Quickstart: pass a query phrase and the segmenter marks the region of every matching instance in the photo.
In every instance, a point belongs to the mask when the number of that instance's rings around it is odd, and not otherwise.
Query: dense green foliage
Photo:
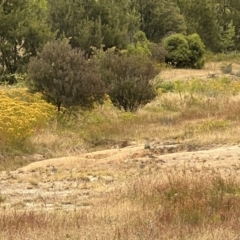
[[[138,31],[134,34],[133,39],[133,43],[129,44],[126,49],[128,54],[138,54],[146,57],[150,57],[153,61],[158,63],[160,62],[164,62],[167,52],[162,45],[163,44],[151,42],[147,39],[146,34],[142,31]]]
[[[46,99],[54,104],[58,107],[58,111],[60,111],[61,106],[67,107],[76,105],[80,105],[83,107],[91,107],[95,101],[100,101],[104,98],[105,92],[104,85],[101,78],[95,59],[86,59],[84,53],[78,49],[72,49],[70,45],[65,41],[56,40],[46,45],[42,51],[38,56],[30,60],[28,71],[30,80],[29,83],[32,90],[42,92]]]
[[[93,0],[88,1],[82,0],[75,1],[73,0],[61,0],[57,1],[53,0],[48,0],[49,18],[49,22],[53,31],[57,31],[57,37],[64,37],[71,38],[70,43],[72,47],[79,47],[85,51],[89,51],[91,46],[99,47],[103,45],[107,48],[115,46],[119,48],[125,48],[131,37],[138,28],[138,16],[136,12],[131,12],[129,9],[129,1],[125,0],[123,1],[101,0],[97,1]]]
[[[136,9],[140,16],[140,28],[146,35],[149,40],[157,43],[165,36],[175,32],[180,33],[185,33],[186,29],[186,26],[183,15],[181,15],[178,6],[173,1],[165,0],[160,1],[156,0],[132,0],[131,8]]]
[[[111,84],[111,91],[107,89],[110,96],[115,106],[126,110],[134,111],[140,106],[145,104],[155,96],[150,81],[154,75],[152,64],[158,65],[159,62],[169,62],[177,67],[200,68],[204,66],[204,54],[206,50],[216,53],[223,53],[240,50],[239,38],[240,18],[240,5],[238,0],[146,0],[124,0],[120,1],[104,0],[1,0],[0,5],[0,82],[16,83],[16,74],[26,73],[29,68],[29,74],[35,90],[41,91],[48,100],[59,107],[76,105],[91,106],[95,100],[100,101],[106,92],[101,77],[97,64],[92,57],[94,53],[93,49],[101,49],[106,52],[113,47],[119,52],[124,53],[120,55],[116,54],[107,56],[112,58],[109,62],[113,77]],[[62,40],[67,38],[69,45],[55,42],[55,45],[47,44],[53,40]],[[145,66],[150,66],[151,71],[146,72]],[[143,87],[146,95],[140,97]],[[129,95],[134,95],[135,91],[139,92],[135,96],[129,99]],[[32,59],[28,68],[29,58],[38,56]],[[119,71],[125,71],[123,77]],[[124,94],[119,94],[121,87]],[[131,90],[126,95],[126,88]],[[116,64],[115,69],[111,67]],[[143,69],[137,71],[138,67]]]
[[[174,34],[164,39],[164,45],[165,49],[169,52],[166,58],[166,62],[177,67],[181,68],[185,67],[194,68],[202,68],[204,65],[204,61],[203,56],[205,52],[205,47],[200,38],[197,34],[193,34],[189,36],[185,36],[181,34]]]
[[[46,23],[46,11],[44,3],[44,0],[39,1],[27,0],[10,0],[4,1],[4,0],[0,2],[0,74],[4,76],[0,76],[1,82],[6,80],[12,83],[16,81],[12,74],[23,71],[25,66],[28,61],[30,56],[36,55],[37,49],[41,48],[47,41],[53,37],[49,27]]]
[[[0,3],[0,65],[1,81],[15,82],[14,74],[25,72],[30,57],[35,55],[42,49],[43,45],[49,41],[54,37],[58,39],[68,38],[70,43],[73,48],[78,47],[85,51],[88,55],[92,53],[91,46],[99,48],[104,45],[104,50],[113,47],[120,49],[125,49],[130,45],[135,43],[134,35],[140,31],[144,33],[149,42],[148,46],[152,53],[159,52],[161,56],[154,59],[163,61],[162,56],[163,50],[159,44],[165,38],[173,34],[198,34],[208,51],[219,52],[235,51],[240,49],[239,38],[240,18],[240,4],[238,0],[164,0],[160,1],[154,0],[125,0],[121,1],[107,0],[61,0],[57,1],[53,0],[2,0]],[[158,45],[150,45],[154,43]]]
[[[240,2],[237,0],[204,0],[200,1],[196,0],[172,0],[177,3],[185,20],[187,27],[187,33],[189,34],[198,33],[208,50],[215,52],[221,52],[225,51],[238,50],[240,49],[239,38],[239,33],[237,30],[240,26]]]
[[[104,53],[100,52],[98,57],[100,62],[102,75],[104,81],[107,87],[107,92],[112,102],[117,108],[122,109],[133,112],[137,110],[141,106],[145,105],[156,97],[156,91],[153,85],[151,80],[156,76],[158,72],[152,61],[145,55],[142,55],[142,52],[129,54],[128,52],[122,53],[116,53],[113,48]]]
[[[151,81],[158,73],[154,63],[147,54],[139,50],[136,45],[136,50],[132,52],[128,51],[119,52],[114,48],[107,51],[99,50],[95,49],[95,57],[86,59],[85,53],[78,48],[72,49],[65,39],[64,41],[57,40],[45,45],[42,51],[35,57],[31,59],[28,67],[29,81],[29,86],[33,91],[37,91],[42,93],[46,100],[56,105],[60,112],[61,106],[68,107],[78,105],[89,108],[92,107],[94,102],[102,102],[107,93],[115,106],[126,111],[135,111],[141,106],[151,101],[157,95]]]

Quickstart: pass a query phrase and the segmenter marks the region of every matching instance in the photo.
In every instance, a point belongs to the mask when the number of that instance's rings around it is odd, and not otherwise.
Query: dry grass
[[[179,79],[182,80],[190,80],[194,78],[200,78],[202,79],[207,78],[213,76],[218,77],[222,75],[221,66],[232,62],[232,59],[231,61],[219,62],[208,62],[206,63],[204,68],[200,70],[196,69],[174,69],[168,68],[162,71],[160,78],[167,81]],[[240,71],[240,67],[239,63],[232,63],[232,73],[236,73]]]
[[[81,167],[75,166],[76,171],[66,172],[69,163],[59,158],[58,169],[57,173],[52,173],[50,168],[45,171],[41,169],[39,175],[30,175],[24,179],[19,178],[15,181],[27,182],[30,188],[41,188],[41,182],[37,180],[45,177],[46,184],[53,185],[55,181],[66,181],[65,189],[71,188],[71,181],[80,181],[82,188],[91,188],[95,192],[101,192],[100,197],[95,196],[80,207],[72,210],[60,208],[46,211],[44,206],[38,210],[24,210],[23,202],[16,202],[10,210],[1,206],[7,199],[0,193],[0,240],[16,239],[20,240],[93,239],[154,240],[161,239],[182,240],[239,239],[240,233],[239,227],[240,211],[240,188],[239,179],[233,171],[226,179],[217,171],[211,171],[177,168],[164,172],[138,169],[133,174],[119,164],[123,158],[128,158],[123,154],[124,147],[122,153],[111,168],[107,165],[99,166],[103,158],[108,159],[111,150],[104,156],[91,154],[91,158],[98,161],[98,166],[94,160],[86,166],[83,161]],[[219,87],[209,88],[199,91],[198,87],[185,89],[180,87],[175,91],[159,94],[157,99],[135,113],[125,113],[117,110],[109,103],[97,107],[91,112],[78,112],[74,115],[66,115],[51,122],[47,128],[41,129],[29,140],[28,145],[33,146],[33,151],[40,153],[45,157],[74,156],[93,150],[108,148],[121,148],[133,143],[147,143],[153,141],[165,142],[173,140],[186,146],[193,145],[196,149],[221,144],[234,144],[239,143],[240,129],[239,120],[240,102],[238,82],[229,77],[229,81],[219,81]],[[208,63],[204,70],[179,70],[173,69],[163,72],[162,77],[171,81],[177,78],[184,81],[198,77],[207,84],[212,79],[206,78],[210,72],[220,74],[220,63]],[[97,177],[114,176],[114,184],[110,187],[106,181],[91,182],[90,177]],[[12,169],[18,167],[21,158],[14,158],[10,161],[2,160],[5,168]],[[65,199],[66,203],[71,202],[77,202],[79,196],[74,194]],[[36,201],[42,202],[41,196],[36,197]],[[31,165],[24,169],[31,172]],[[232,69],[237,70],[239,66],[235,64]],[[21,165],[32,159],[28,158]]]
[[[98,149],[121,147],[126,142],[130,142],[145,143],[146,141],[153,140],[163,141],[176,140],[183,144],[191,141],[200,146],[211,144],[225,144],[238,143],[240,131],[239,124],[240,99],[238,95],[232,95],[220,94],[214,97],[205,96],[198,93],[193,95],[186,93],[181,94],[174,92],[160,95],[157,99],[136,113],[127,113],[121,112],[108,105],[99,107],[85,117],[80,114],[72,127],[68,127],[60,126],[55,123],[51,128],[46,129],[41,133],[34,136],[31,140],[36,149],[46,157],[50,157],[71,156]]]
[[[170,88],[174,87],[175,91],[170,91],[166,88],[164,94],[159,91],[159,95],[154,101],[135,113],[126,113],[116,109],[108,102],[102,106],[98,106],[92,111],[80,111],[69,114],[66,113],[49,123],[47,127],[37,129],[30,139],[19,149],[9,148],[3,156],[0,155],[1,169],[12,169],[26,164],[32,161],[31,154],[36,152],[40,154],[45,158],[68,156],[72,156],[98,149],[122,147],[130,142],[144,143],[150,139],[161,141],[178,140],[182,143],[187,142],[190,140],[201,145],[212,143],[230,143],[238,141],[239,129],[238,125],[239,117],[240,103],[239,92],[240,86],[236,80],[232,80],[231,77],[223,78],[206,78],[206,71],[217,69],[220,71],[220,63],[208,63],[205,70],[201,70],[169,69],[163,72],[161,76],[165,79],[165,88],[169,84]],[[193,76],[200,76],[198,73],[203,74],[203,78],[197,78]],[[235,71],[239,65],[233,64]],[[172,81],[171,78],[176,79],[179,81]]]
[[[127,239],[131,240],[140,239],[213,239],[217,238],[221,240],[230,239],[237,239],[240,233],[238,226],[240,215],[240,189],[238,180],[234,178],[224,179],[218,174],[210,175],[203,172],[199,173],[192,173],[184,170],[178,171],[173,171],[166,174],[161,174],[157,173],[140,176],[129,179],[113,191],[105,195],[102,199],[98,199],[92,207],[73,211],[54,210],[50,211],[15,211],[10,212],[2,209],[0,212],[0,218],[1,240],[14,239],[24,240],[29,239],[36,239],[40,240],[51,239]]]

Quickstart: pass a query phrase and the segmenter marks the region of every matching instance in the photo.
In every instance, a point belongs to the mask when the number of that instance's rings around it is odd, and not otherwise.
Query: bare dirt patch
[[[25,210],[28,209],[34,210],[41,209],[63,209],[72,210],[82,208],[89,208],[93,205],[106,194],[110,192],[127,180],[137,176],[157,172],[163,174],[173,169],[181,171],[184,169],[190,173],[202,171],[212,173],[217,172],[224,177],[231,175],[240,176],[240,145],[215,147],[207,150],[192,151],[190,146],[187,147],[176,143],[163,143],[153,142],[146,145],[137,145],[119,149],[113,149],[100,151],[84,154],[74,157],[65,157],[45,160],[32,163],[15,171],[3,172],[0,173],[0,182],[1,196],[4,200],[0,203],[1,208]]]

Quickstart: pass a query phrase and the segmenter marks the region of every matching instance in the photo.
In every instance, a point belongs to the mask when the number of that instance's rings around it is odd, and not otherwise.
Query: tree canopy
[[[156,49],[159,56],[154,58],[161,61],[164,52],[160,45],[161,40],[173,34],[181,34],[185,35],[198,34],[200,38],[203,42],[207,50],[214,52],[224,52],[240,50],[240,4],[238,0],[160,0],[124,0],[120,1],[112,0],[6,0],[0,0],[0,81],[7,81],[12,84],[16,79],[10,77],[19,72],[26,72],[27,65],[31,56],[35,56],[42,48],[46,43],[54,39],[62,39],[67,38],[72,48],[80,48],[84,51],[86,56],[92,55],[92,47],[102,48],[106,50],[109,48],[115,47],[120,50],[129,48],[129,46],[136,44],[134,36],[140,32],[144,33],[149,42],[148,47],[153,55]],[[139,49],[144,46],[138,43]]]
[[[120,109],[133,112],[137,110],[141,106],[143,106],[148,103],[156,97],[156,91],[152,83],[153,78],[159,73],[159,71],[149,57],[141,52],[116,52],[114,48],[103,53],[98,51],[98,56],[101,68],[102,78],[106,85],[107,89],[107,93],[112,101],[113,105]]]
[[[178,6],[174,2],[166,0],[159,1],[157,0],[132,0],[132,8],[137,10],[140,16],[140,30],[144,32],[149,40],[154,42],[158,42],[167,35],[174,33],[186,33],[186,26],[183,15],[181,15]]]
[[[45,45],[42,51],[35,57],[31,58],[28,69],[29,79],[29,86],[34,91],[42,92],[42,93],[46,100],[56,105],[59,112],[62,106],[67,107],[78,105],[89,108],[93,106],[93,103],[97,101],[101,102],[105,95],[105,89],[96,61],[93,59],[85,59],[85,53],[79,49],[72,49],[65,39],[65,41],[56,40]]]
[[[38,49],[39,49],[49,40],[53,38],[53,33],[51,33],[50,28],[46,23],[46,16],[45,12],[46,10],[43,1],[21,0],[8,0],[6,1],[2,0],[0,7],[0,62],[1,66],[0,68],[0,72],[7,74],[13,74],[18,71],[21,72],[24,67],[28,61],[30,57],[36,55]],[[10,83],[15,81],[15,79],[11,77]]]

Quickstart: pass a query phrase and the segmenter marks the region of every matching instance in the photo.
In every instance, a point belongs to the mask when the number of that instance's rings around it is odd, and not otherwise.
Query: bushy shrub
[[[117,53],[113,50],[109,50],[100,56],[100,61],[102,72],[102,76],[107,86],[107,92],[112,102],[117,108],[132,112],[137,110],[139,107],[148,103],[156,97],[156,91],[153,85],[151,80],[157,75],[158,71],[151,60],[145,56],[137,54]]]
[[[143,56],[151,58],[154,62],[160,63],[165,61],[165,58],[167,54],[167,52],[161,44],[159,43],[150,42],[147,38],[144,32],[140,31],[139,31],[137,32],[136,32],[133,38],[133,43],[128,45],[127,49],[127,53],[131,55],[132,54],[136,54],[143,55]]]
[[[140,31],[138,31],[134,34],[133,39],[133,43],[129,44],[127,47],[126,51],[128,55],[142,55],[142,57],[151,57],[151,52],[149,48],[149,43],[150,43],[146,36],[144,32]]]
[[[33,95],[28,93],[27,89],[11,89],[9,90],[1,89],[0,92],[1,107],[0,122],[0,142],[1,146],[4,146],[14,144],[20,145],[32,134],[40,127],[46,123],[54,114],[55,110],[54,106],[51,105],[42,100],[40,94],[35,94]]]
[[[166,62],[177,67],[178,68],[195,68],[199,69],[203,67],[204,65],[204,60],[203,56],[205,52],[205,47],[198,34],[194,34],[187,36],[185,36],[181,34],[173,34],[163,40],[163,45],[166,50],[167,50],[168,54],[165,59]]]
[[[48,101],[56,105],[60,111],[61,106],[66,107],[79,105],[83,107],[92,107],[94,102],[98,101],[102,101],[105,95],[105,90],[104,85],[101,79],[101,76],[98,70],[98,65],[94,59],[86,59],[85,54],[79,49],[72,49],[70,45],[65,41],[57,40],[45,45],[43,51],[35,58],[31,58],[28,69],[30,86],[34,91],[38,91],[42,93]]]
[[[187,36],[187,38],[190,52],[189,67],[194,68],[200,69],[204,67],[204,60],[203,56],[206,51],[205,52],[205,47],[198,34],[194,34]]]
[[[163,43],[165,48],[168,52],[168,54],[166,58],[166,62],[171,64],[177,67],[185,67],[188,61],[190,54],[189,45],[188,47],[188,42],[184,35],[180,34],[174,34],[164,39]]]
[[[151,52],[147,45],[145,44],[140,44],[139,42],[135,44],[136,45],[132,44],[128,45],[127,49],[127,53],[130,55],[140,55],[147,57],[151,57]]]

